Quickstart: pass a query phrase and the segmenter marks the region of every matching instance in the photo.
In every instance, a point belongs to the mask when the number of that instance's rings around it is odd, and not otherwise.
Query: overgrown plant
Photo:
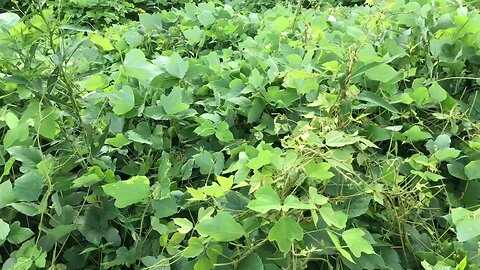
[[[270,1],[247,3],[235,0],[228,3],[213,2],[181,3],[138,1],[120,13],[113,11],[126,6],[98,1],[81,2],[95,17],[95,25],[79,20],[84,14],[70,7],[74,1],[36,1],[7,12],[0,14],[0,124],[2,128],[0,199],[0,261],[5,269],[314,269],[477,269],[480,231],[480,163],[478,45],[480,14],[474,7],[443,0],[425,1],[368,1],[362,6],[345,6],[299,1],[273,5]],[[99,11],[99,4],[114,8]]]

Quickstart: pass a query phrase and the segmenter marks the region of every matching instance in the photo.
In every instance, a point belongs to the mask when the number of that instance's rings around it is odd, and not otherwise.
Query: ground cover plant
[[[122,1],[71,0],[67,1],[3,1],[0,17],[0,123],[1,127],[0,166],[0,263],[3,269],[225,269],[479,269],[480,211],[480,75],[480,14],[475,3],[444,0],[326,1]]]

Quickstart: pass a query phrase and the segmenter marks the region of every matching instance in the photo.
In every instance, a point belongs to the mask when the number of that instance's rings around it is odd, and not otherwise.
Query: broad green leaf
[[[203,9],[198,16],[198,19],[199,21],[203,26],[208,28],[209,27],[214,23],[216,19],[212,13],[209,10]]]
[[[395,113],[399,113],[399,111],[392,105],[385,100],[374,93],[369,91],[363,91],[358,97],[359,100],[365,101],[375,106],[379,106],[391,112]]]
[[[109,97],[110,101],[113,105],[113,109],[114,113],[118,115],[122,115],[127,113],[133,109],[135,105],[135,98],[133,90],[130,86],[124,85],[119,91],[115,91],[110,94]]]
[[[88,35],[91,42],[100,47],[102,50],[106,51],[110,51],[115,49],[111,43],[109,39],[99,34],[93,33],[89,33],[89,35]]]
[[[0,218],[0,244],[4,242],[7,238],[8,234],[9,234],[10,230],[9,224],[5,222]]]
[[[15,198],[15,195],[14,195],[11,182],[8,179],[7,181],[0,183],[0,209],[4,208],[5,207],[9,204],[13,202],[14,202]]]
[[[452,211],[452,222],[456,225],[457,239],[462,242],[468,241],[480,235],[480,215],[479,211],[472,212],[466,209],[462,208],[453,208]]]
[[[36,117],[35,122],[35,129],[44,137],[53,140],[58,133],[60,129],[56,121],[60,118],[60,111],[53,107],[48,107],[42,110],[40,114]]]
[[[210,270],[214,269],[214,265],[209,259],[204,256],[200,256],[202,257],[199,257],[197,261],[196,261],[194,266],[194,270]]]
[[[214,162],[212,154],[209,152],[204,150],[199,154],[195,156],[195,163],[200,169],[200,173],[206,175],[210,174],[213,170]]]
[[[188,62],[183,60],[181,56],[177,53],[175,51],[169,58],[168,64],[165,67],[166,71],[171,75],[180,79],[183,79],[189,67],[189,63]]]
[[[428,90],[430,95],[432,98],[434,102],[439,103],[445,100],[448,96],[448,94],[438,83],[434,82],[430,87]]]
[[[332,167],[329,163],[323,162],[318,163],[313,160],[311,160],[306,164],[304,168],[307,175],[307,176],[316,180],[322,181],[327,180],[333,177],[334,175],[333,173],[328,170]]]
[[[101,179],[97,174],[93,173],[87,173],[89,174],[85,174],[77,178],[73,181],[74,185],[73,183],[72,187],[82,187],[80,186],[88,187],[92,185],[101,181]]]
[[[234,138],[233,133],[229,130],[229,126],[228,123],[224,122],[223,122],[219,124],[216,129],[215,135],[217,138],[218,139],[223,142],[229,142],[233,140],[234,140]]]
[[[18,221],[14,221],[10,226],[10,232],[8,233],[7,240],[11,243],[17,245],[27,240],[35,234],[28,228],[21,227],[20,222]]]
[[[332,147],[342,147],[344,146],[353,144],[359,141],[360,141],[360,137],[350,135],[345,133],[341,131],[330,131],[325,135],[325,139],[327,146]]]
[[[480,160],[473,160],[475,161],[471,161],[464,167],[465,175],[467,176],[468,180],[479,179],[480,179]]]
[[[353,228],[355,229],[350,229],[343,232],[342,235],[343,240],[345,241],[348,247],[352,253],[356,258],[360,257],[362,252],[366,254],[375,254],[375,252],[373,248],[369,242],[362,237],[366,234],[365,233],[362,229],[358,228]]]
[[[268,235],[268,240],[276,242],[280,251],[286,254],[291,248],[292,244],[295,240],[299,241],[303,239],[304,233],[303,229],[292,217],[288,216],[282,216],[275,224],[271,229]]]
[[[148,178],[144,176],[134,176],[128,180],[107,184],[102,186],[105,193],[115,198],[115,206],[119,208],[124,208],[128,206],[133,204],[138,203],[149,197],[150,193],[150,184]]]
[[[434,153],[434,157],[441,161],[447,160],[449,159],[453,159],[457,157],[458,157],[461,152],[462,151],[452,148],[448,148],[444,149],[441,149],[437,151]]]
[[[14,185],[13,192],[16,200],[19,201],[27,201],[25,202],[37,201],[41,194],[44,186],[45,180],[43,176],[35,170],[33,170],[23,175],[19,178],[15,180]]]
[[[29,132],[29,127],[27,123],[22,123],[12,129],[9,129],[6,133],[3,140],[3,147],[8,148],[14,145],[15,145],[16,142],[20,142],[24,141],[28,138]]]
[[[126,138],[124,134],[120,134],[120,133],[115,136],[116,137],[106,139],[105,143],[112,146],[119,148],[126,145],[130,143],[130,141]]]
[[[154,13],[152,14],[144,13],[139,15],[138,14],[140,23],[143,27],[147,33],[151,33],[155,31],[159,31],[162,30],[162,17],[160,13]]]
[[[407,141],[412,142],[422,141],[428,139],[432,138],[432,136],[430,133],[423,131],[422,130],[419,126],[415,125],[408,130],[403,133],[404,137],[405,135],[407,139]]]
[[[381,64],[379,65],[366,71],[365,75],[370,79],[376,81],[384,82],[388,82],[390,81],[398,75],[398,72],[390,66],[386,64]]]
[[[168,115],[174,115],[178,113],[182,112],[188,109],[189,105],[183,102],[182,99],[183,92],[182,89],[176,87],[172,89],[172,90],[168,96],[162,95],[161,100],[161,104]]]
[[[218,211],[216,216],[212,218],[201,221],[195,228],[200,235],[205,236],[211,236],[215,241],[224,242],[233,241],[238,239],[242,237],[245,233],[243,227],[238,223],[235,220],[230,214],[224,211]]]
[[[139,31],[131,30],[125,34],[125,40],[131,48],[132,47],[136,47],[142,44],[143,40],[143,37],[137,32]]]
[[[264,270],[264,265],[260,257],[254,253],[250,255],[243,260],[241,262],[238,267],[238,270]]]
[[[1,28],[5,28],[7,29],[11,28],[17,24],[21,19],[17,14],[8,12],[4,12],[6,13],[0,13],[0,28],[2,30]]]
[[[248,203],[247,207],[255,211],[259,212],[263,214],[267,213],[270,210],[281,210],[281,201],[279,196],[276,191],[269,187],[260,187],[255,193],[255,199]]]
[[[340,211],[334,211],[331,206],[330,204],[324,204],[320,209],[320,214],[323,219],[327,224],[327,225],[332,226],[332,225],[340,229],[345,228],[348,217],[346,214]]]
[[[195,45],[201,41],[204,35],[204,31],[199,28],[198,26],[194,26],[193,28],[183,31],[183,35],[187,38],[189,44],[191,45]]]
[[[282,210],[284,211],[288,211],[290,209],[311,209],[312,207],[310,204],[300,201],[296,196],[292,195],[288,195],[284,202],[282,206]]]
[[[203,137],[206,137],[215,134],[215,126],[213,122],[205,119],[201,124],[201,125],[196,128],[195,128],[194,132],[199,135]]]
[[[192,237],[188,240],[188,244],[187,248],[184,249],[182,253],[182,256],[186,258],[192,258],[196,257],[201,254],[204,250],[204,245],[200,239],[196,237]]]
[[[252,102],[252,107],[249,109],[248,114],[248,118],[247,122],[249,123],[253,123],[259,120],[262,114],[265,107],[265,102],[260,98],[255,98]]]
[[[13,203],[9,204],[9,205],[19,212],[27,216],[35,216],[39,214],[39,208],[38,204],[25,202],[21,202],[19,203]]]
[[[177,213],[177,203],[175,198],[173,197],[163,199],[159,200],[153,200],[151,203],[152,207],[155,211],[155,216],[159,218],[163,218],[171,216]]]
[[[186,234],[192,230],[193,229],[193,225],[192,222],[185,218],[172,218],[173,222],[178,226],[177,231],[182,234]]]
[[[271,162],[272,155],[270,151],[264,150],[260,150],[257,156],[257,157],[250,159],[246,165],[248,168],[252,169],[257,170],[265,165],[270,164]]]
[[[344,257],[348,260],[353,263],[355,263],[353,259],[349,253],[343,248],[338,237],[332,232],[328,229],[327,228],[327,233],[332,241],[335,247],[343,257]]]
[[[255,88],[259,88],[262,84],[264,79],[263,77],[257,69],[255,68],[251,73],[248,82]]]
[[[137,49],[133,49],[127,53],[123,64],[127,75],[135,78],[141,81],[145,81],[150,82],[155,77],[161,74],[162,72],[159,67],[153,64],[149,63],[146,59],[144,54],[141,50]]]

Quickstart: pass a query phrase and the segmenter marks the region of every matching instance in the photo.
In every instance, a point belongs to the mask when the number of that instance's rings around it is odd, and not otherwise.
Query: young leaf
[[[281,252],[286,253],[291,249],[291,246],[294,241],[295,240],[299,241],[303,239],[304,233],[303,229],[292,217],[288,216],[282,216],[275,224],[270,231],[268,235],[268,240],[277,242],[278,247]]]
[[[233,241],[238,239],[242,237],[245,233],[243,227],[238,223],[235,220],[230,214],[224,211],[218,211],[216,216],[212,218],[201,221],[195,228],[200,235],[205,236],[211,236],[215,241],[224,242]]]
[[[447,92],[437,83],[435,81],[430,87],[428,90],[430,95],[434,101],[434,102],[439,103],[445,100],[448,96]]]
[[[195,26],[191,29],[190,29],[183,31],[183,35],[187,38],[188,42],[190,45],[194,45],[200,42],[202,39],[204,35],[204,31],[199,28],[198,26]]]
[[[279,196],[276,191],[269,187],[260,187],[255,193],[256,198],[248,203],[247,207],[253,210],[264,214],[271,210],[281,210],[281,201]]]
[[[133,204],[138,203],[149,197],[150,193],[150,184],[148,178],[144,176],[134,176],[128,180],[107,184],[102,186],[105,193],[115,198],[115,206],[119,208],[124,208],[128,206]]]
[[[343,240],[345,241],[350,250],[356,258],[360,257],[362,252],[366,254],[375,254],[375,252],[373,248],[369,242],[362,237],[366,234],[365,233],[362,229],[358,228],[353,228],[355,229],[350,229],[343,232],[342,235]]]

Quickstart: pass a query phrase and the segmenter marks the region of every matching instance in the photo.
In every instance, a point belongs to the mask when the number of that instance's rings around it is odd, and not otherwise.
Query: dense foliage
[[[374,1],[331,1],[232,1],[228,2],[71,0],[67,1],[2,1],[5,12],[0,14],[0,123],[2,130],[0,152],[0,262],[3,269],[225,269],[258,270],[291,269],[479,269],[480,211],[480,76],[480,13],[475,7],[448,0],[396,0]]]

